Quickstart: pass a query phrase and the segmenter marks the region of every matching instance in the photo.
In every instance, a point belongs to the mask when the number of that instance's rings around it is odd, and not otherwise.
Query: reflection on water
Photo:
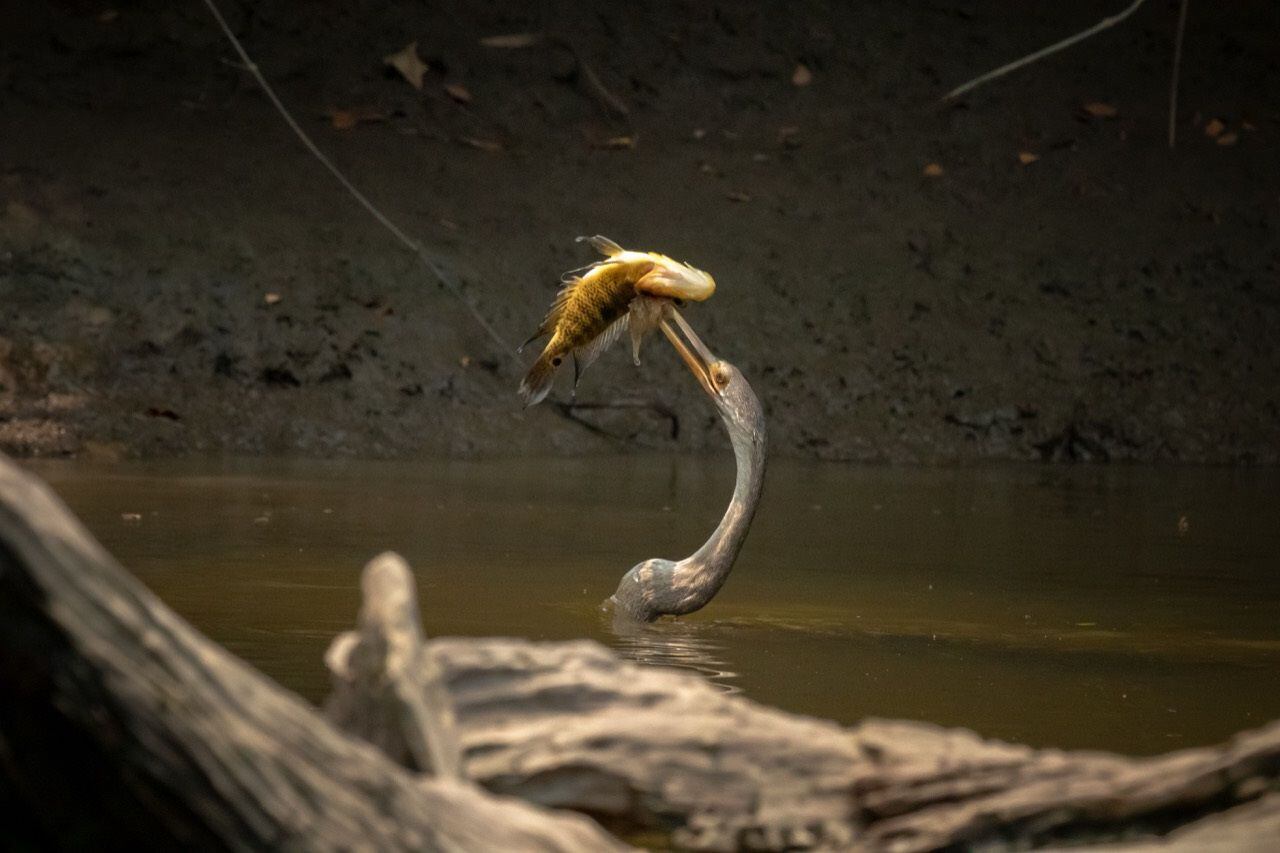
[[[739,675],[728,668],[725,660],[726,646],[712,638],[701,624],[677,620],[662,621],[651,624],[640,624],[620,615],[609,619],[615,647],[624,657],[641,664],[666,667],[695,673],[705,678],[725,693],[742,693],[742,687],[733,681]]]
[[[733,487],[730,459],[616,458],[403,463],[202,460],[94,467],[74,462],[35,465],[114,554],[197,628],[312,700],[328,691],[321,658],[329,640],[356,619],[359,567],[381,549],[398,550],[415,569],[426,630],[431,635],[505,635],[544,639],[595,638],[640,661],[690,670],[768,704],[851,723],[868,716],[926,719],[1028,743],[1148,753],[1217,740],[1280,715],[1280,472],[1271,470],[1015,467],[928,470],[775,463],[757,519],[735,571],[713,605],[693,617],[617,632],[599,609],[625,571],[645,557],[681,557],[696,548],[716,524]]]

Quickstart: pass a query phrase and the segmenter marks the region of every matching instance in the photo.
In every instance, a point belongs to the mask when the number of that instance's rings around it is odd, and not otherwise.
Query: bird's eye
[[[562,357],[554,357],[552,361],[553,366],[557,367],[562,364]]]
[[[722,365],[716,364],[711,371],[712,381],[717,388],[722,389],[729,383],[729,375],[727,370]]]

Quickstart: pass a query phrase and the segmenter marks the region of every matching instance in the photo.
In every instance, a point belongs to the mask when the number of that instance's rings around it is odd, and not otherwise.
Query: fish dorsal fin
[[[606,261],[597,261],[590,264],[564,272],[559,279],[562,286],[566,285],[575,284],[580,280],[583,274],[588,272],[597,266],[608,262]]]
[[[549,326],[554,326],[558,321],[566,305],[581,282],[581,278],[576,275],[564,280],[548,312],[544,322]]]
[[[578,242],[587,242],[604,256],[611,258],[623,253],[624,251],[617,243],[610,239],[601,235],[596,235],[592,236],[580,236],[575,240]]]
[[[602,333],[589,343],[577,350],[581,363],[579,372],[584,371],[606,350],[618,339],[629,326],[630,314],[626,313],[607,327]]]

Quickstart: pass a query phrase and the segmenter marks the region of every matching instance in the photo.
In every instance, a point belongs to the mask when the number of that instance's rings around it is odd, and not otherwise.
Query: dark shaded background
[[[934,103],[951,86],[1117,12],[1122,3],[806,3],[221,2],[231,22],[298,118],[361,188],[459,273],[466,295],[513,345],[530,333],[552,296],[559,273],[592,259],[572,237],[598,231],[634,248],[663,251],[713,272],[719,292],[688,315],[713,347],[743,368],[768,406],[777,452],[826,458],[933,462],[979,458],[1275,462],[1280,452],[1280,4],[1191,2],[1176,150],[1166,146],[1167,87],[1177,4],[1152,0],[1125,24],[944,108]],[[638,447],[697,448],[723,442],[713,412],[664,346],[653,343],[639,371],[619,347],[584,377],[580,400],[658,400],[680,423],[648,409],[521,411],[514,390],[522,368],[318,167],[271,109],[198,2],[97,2],[4,2],[0,40],[0,450],[30,454],[146,455],[209,451],[365,455],[572,452]],[[382,57],[415,40],[430,68],[421,94],[383,66]],[[479,45],[482,37],[536,30],[572,43],[505,51]],[[585,81],[585,67],[628,106],[629,116],[612,115]],[[344,130],[333,127],[334,110],[379,118]],[[1081,109],[1094,101],[1116,107],[1111,119]],[[798,63],[812,70],[808,86],[792,83]],[[461,104],[444,86],[457,84],[472,98]]]

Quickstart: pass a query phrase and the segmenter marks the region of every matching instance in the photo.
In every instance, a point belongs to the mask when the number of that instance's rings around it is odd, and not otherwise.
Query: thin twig
[[[651,412],[670,421],[670,439],[677,440],[680,432],[680,423],[678,413],[659,401],[642,401],[622,400],[596,403],[564,402],[550,399],[549,403],[563,416],[592,432],[615,441],[626,441],[624,437],[615,434],[580,416],[577,412],[584,411],[636,409]]]
[[[658,400],[633,400],[623,399],[603,402],[587,402],[571,401],[567,403],[556,401],[551,401],[572,418],[582,421],[572,414],[577,411],[637,409],[652,412],[658,416],[667,419],[670,423],[670,438],[674,440],[679,437],[680,422],[678,413],[668,405]]]
[[[606,111],[612,112],[624,118],[629,116],[630,111],[623,99],[608,89],[574,43],[559,36],[549,35],[547,41],[568,51],[573,57],[578,72],[588,91]]]
[[[1129,7],[1115,15],[1104,19],[1094,26],[1040,50],[993,70],[955,88],[942,97],[940,101],[945,102],[968,92],[981,85],[1071,46],[1101,31],[1109,28],[1123,21],[1133,14],[1147,0],[1134,0]]]
[[[629,109],[619,96],[608,90],[593,69],[579,53],[575,51],[575,56],[577,60],[579,69],[586,83],[596,96],[607,108],[624,117],[629,114]]]
[[[566,38],[551,33],[531,32],[490,37],[479,40],[482,45],[489,48],[507,50],[526,48],[545,43],[566,50],[573,58],[579,77],[594,98],[607,110],[625,118],[629,115],[629,109],[624,100],[609,90],[585,59],[575,43]]]
[[[1174,44],[1174,52],[1171,72],[1168,135],[1169,146],[1172,150],[1175,146],[1179,77],[1184,34],[1189,2],[1189,0],[1181,0]]]
[[[246,51],[213,1],[204,0],[205,4],[240,58],[244,68],[251,73],[277,111],[303,144],[363,208],[368,212],[402,244],[416,255],[433,276],[466,307],[475,320],[508,358],[517,363],[518,359],[512,347],[465,296],[456,277],[428,252],[420,242],[410,237],[371,202],[317,146],[294,118]]]

